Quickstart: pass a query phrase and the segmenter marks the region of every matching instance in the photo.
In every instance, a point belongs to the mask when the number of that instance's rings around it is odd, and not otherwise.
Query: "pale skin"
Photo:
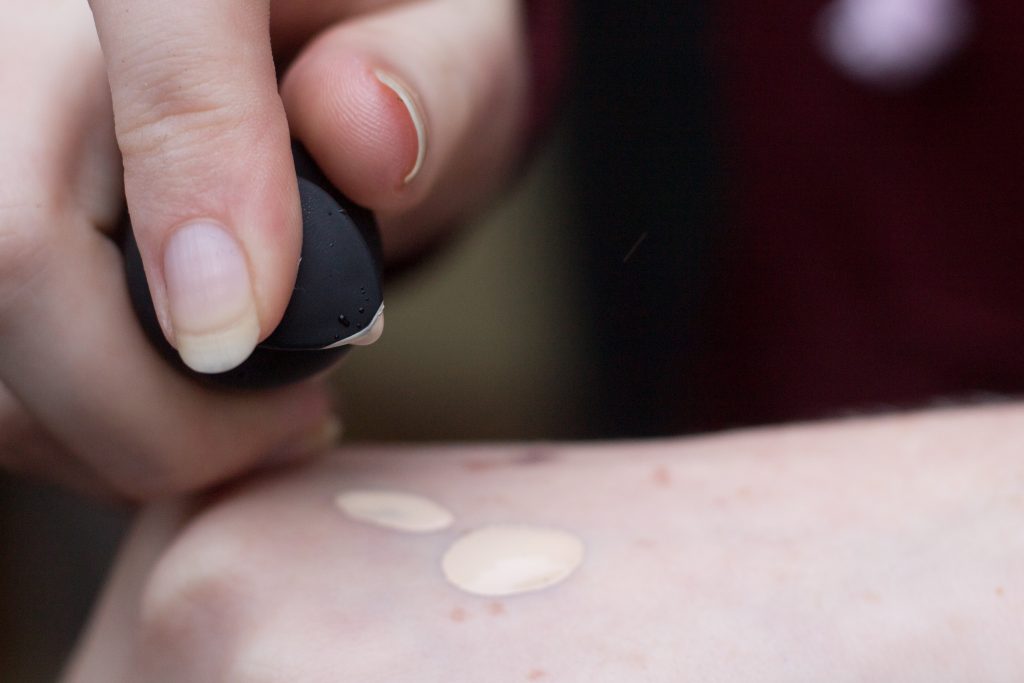
[[[65,681],[385,682],[476,681],[1016,681],[1024,674],[1024,459],[1024,408],[1008,405],[736,432],[700,438],[613,444],[345,448],[310,465],[242,482],[204,498],[150,507],[140,516]],[[460,531],[509,520],[559,527],[579,535],[588,547],[584,564],[568,581],[539,593],[495,599],[470,596],[445,583],[439,568],[440,556]],[[457,517],[451,531],[416,536],[372,527],[344,518],[331,502],[340,489],[383,486],[422,494],[445,504]]]
[[[119,251],[112,238],[126,199],[166,337],[195,368],[205,361],[235,364],[276,327],[292,291],[301,240],[301,221],[289,136],[301,139],[338,189],[378,214],[387,260],[407,260],[440,240],[449,228],[506,182],[518,158],[528,93],[521,9],[515,0],[280,0],[57,0],[0,2],[0,61],[12,67],[0,70],[0,464],[94,493],[140,500],[202,488],[265,465],[310,456],[338,435],[325,390],[316,381],[255,396],[210,392],[172,370],[146,342],[128,302]],[[217,244],[217,259],[172,257],[200,254]]]

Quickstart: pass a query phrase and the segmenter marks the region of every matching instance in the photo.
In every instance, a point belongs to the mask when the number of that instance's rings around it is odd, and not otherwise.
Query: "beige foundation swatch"
[[[350,518],[366,523],[394,530],[412,533],[426,533],[438,531],[448,528],[453,522],[453,514],[438,503],[418,495],[393,490],[350,490],[338,494],[335,501],[338,507]]]
[[[468,593],[486,596],[502,596],[539,590],[557,584],[569,577],[583,561],[584,545],[576,536],[557,529],[524,525],[494,525],[475,530],[459,538],[449,547],[442,560],[442,571],[450,583]]]

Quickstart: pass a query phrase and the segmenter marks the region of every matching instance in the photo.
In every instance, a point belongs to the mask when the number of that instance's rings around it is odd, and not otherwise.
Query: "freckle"
[[[672,483],[671,472],[664,466],[659,466],[653,471],[652,478],[656,486],[665,488],[670,487]]]
[[[737,489],[735,493],[736,498],[741,499],[748,499],[752,497],[753,492],[751,488],[746,486],[744,486]]]
[[[464,622],[467,617],[467,613],[461,608],[456,607],[450,612],[449,617],[451,621],[458,623]]]
[[[968,632],[967,623],[964,618],[954,616],[947,619],[947,625],[949,629],[959,634]]]
[[[882,602],[881,595],[876,592],[872,591],[868,591],[863,594],[863,598],[866,603],[874,604],[878,604]]]
[[[503,603],[499,601],[494,601],[489,604],[489,610],[490,614],[496,616],[505,614],[505,607]]]
[[[532,669],[527,675],[527,680],[533,681],[542,679],[546,676],[546,672],[542,669]]]
[[[1005,591],[1003,587],[999,586],[1000,587],[996,587],[995,592],[996,596],[1001,597],[1005,596]]]
[[[634,540],[634,545],[639,548],[650,549],[656,547],[656,542],[651,539],[647,538],[642,538]]]

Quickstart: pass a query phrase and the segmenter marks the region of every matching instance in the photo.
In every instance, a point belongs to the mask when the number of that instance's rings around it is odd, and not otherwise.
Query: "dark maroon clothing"
[[[905,405],[975,392],[1024,392],[1024,82],[1024,6],[1015,0],[976,0],[978,22],[971,45],[929,82],[909,92],[888,93],[849,80],[822,57],[810,35],[822,0],[720,0],[715,46],[720,62],[729,143],[726,153],[731,180],[725,258],[710,324],[713,337],[704,379],[713,424],[785,420],[890,404]]]
[[[526,127],[528,137],[535,138],[541,133],[550,120],[564,87],[564,79],[569,57],[569,3],[561,0],[525,0],[525,20],[529,54],[531,81],[531,104]]]
[[[1017,0],[971,0],[977,19],[970,43],[926,82],[911,89],[891,91],[856,82],[828,61],[814,39],[815,21],[828,0],[708,0],[715,17],[707,43],[721,120],[717,122],[726,191],[720,241],[701,331],[705,340],[697,355],[700,414],[683,421],[700,429],[816,417],[890,406],[919,406],[937,399],[958,399],[980,393],[1024,393],[1024,6]],[[679,387],[695,380],[688,369],[675,383]]]

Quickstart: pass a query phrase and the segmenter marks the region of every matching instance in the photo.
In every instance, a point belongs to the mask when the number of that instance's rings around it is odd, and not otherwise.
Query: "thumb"
[[[124,160],[126,197],[155,307],[164,333],[190,367],[201,372],[223,372],[241,363],[281,319],[293,286],[301,245],[301,216],[286,119],[278,93],[269,35],[269,0],[90,0],[105,58],[113,100],[117,138]]]

